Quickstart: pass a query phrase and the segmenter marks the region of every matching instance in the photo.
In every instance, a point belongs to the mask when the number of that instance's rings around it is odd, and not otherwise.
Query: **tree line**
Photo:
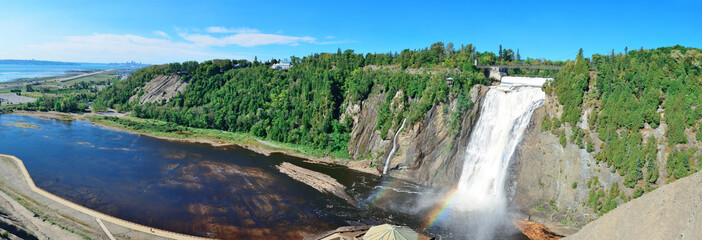
[[[409,123],[415,123],[421,120],[434,105],[456,99],[460,106],[454,118],[471,107],[469,89],[476,84],[484,84],[488,82],[483,73],[474,67],[474,58],[486,62],[498,60],[494,53],[478,53],[471,44],[455,50],[452,44],[438,42],[425,49],[405,50],[400,53],[358,54],[351,50],[314,54],[300,58],[291,56],[293,67],[288,70],[274,70],[269,67],[279,60],[257,61],[217,59],[199,63],[194,61],[146,67],[134,72],[128,79],[117,82],[94,94],[90,93],[41,99],[34,103],[25,104],[21,108],[37,110],[80,111],[79,102],[92,102],[93,111],[102,111],[110,108],[122,112],[130,112],[136,117],[157,119],[188,127],[207,128],[250,134],[261,138],[310,147],[340,156],[346,156],[353,120],[350,116],[343,114],[348,106],[365,100],[373,93],[386,95],[380,106],[377,127],[385,138],[390,128],[397,128],[403,119],[407,118]],[[158,75],[178,74],[188,84],[186,90],[167,101],[141,104],[128,99],[139,94],[146,83]],[[390,66],[377,71],[368,65]],[[446,82],[449,77],[454,79],[451,86]],[[403,97],[392,101],[398,92]],[[422,69],[414,71],[404,71],[408,68]]]

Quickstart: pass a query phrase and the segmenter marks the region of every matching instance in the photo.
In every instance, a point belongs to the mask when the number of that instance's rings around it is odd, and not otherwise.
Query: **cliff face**
[[[586,183],[596,175],[600,182],[608,188],[613,182],[622,182],[622,177],[615,173],[611,173],[607,167],[602,163],[598,165],[591,154],[571,143],[567,143],[566,147],[562,147],[557,136],[548,131],[542,132],[540,128],[542,119],[548,114],[547,108],[554,106],[547,97],[547,104],[536,110],[532,116],[531,124],[527,129],[523,140],[519,146],[515,158],[518,163],[515,167],[515,181],[513,205],[520,212],[525,213],[525,217],[533,221],[544,223],[556,232],[564,234],[571,234],[588,222],[598,218],[597,214],[593,213],[592,208],[583,205],[588,199],[589,189]],[[554,226],[556,222],[559,226]]]
[[[529,125],[511,163],[509,194],[512,198],[512,207],[526,219],[544,224],[556,233],[567,235],[575,233],[586,224],[600,217],[587,203],[591,191],[604,191],[610,196],[609,189],[615,184],[619,186],[619,196],[611,199],[619,205],[631,200],[635,190],[623,186],[624,178],[618,173],[613,173],[611,168],[604,162],[597,163],[594,156],[601,151],[601,142],[587,121],[594,104],[588,102],[577,126],[594,145],[594,151],[588,152],[569,141],[563,146],[559,139],[559,133],[568,139],[574,134],[566,123],[554,130],[542,131],[542,122],[545,117],[552,119],[562,116],[562,108],[555,97],[547,96],[544,105],[534,112]],[[459,180],[466,151],[466,147],[478,118],[484,95],[489,87],[477,86],[471,89],[471,100],[476,104],[460,116],[459,121],[452,121],[452,114],[456,111],[457,101],[451,98],[447,103],[433,106],[419,123],[406,125],[397,137],[397,150],[388,165],[388,175],[394,177],[429,186],[453,187]],[[372,159],[379,172],[383,169],[387,157],[392,149],[394,133],[400,126],[392,126],[384,139],[376,128],[379,106],[390,93],[380,93],[374,90],[365,101],[347,106],[345,114],[355,118],[348,151],[357,159]],[[667,153],[672,151],[665,140],[666,123],[662,122],[655,130],[648,126],[640,131],[644,139],[653,136],[658,144],[658,156],[656,163],[659,167],[661,176],[664,176]],[[393,99],[393,108],[402,108],[402,101],[394,101],[403,97],[403,92],[396,92]],[[651,188],[663,185],[667,180],[662,177]],[[598,198],[597,209],[602,207],[605,200]],[[702,145],[690,137],[691,145]]]
[[[513,205],[517,211],[524,214],[523,218],[543,223],[556,232],[567,235],[574,233],[586,224],[601,217],[587,204],[591,190],[596,191],[597,187],[587,184],[596,178],[602,189],[607,190],[614,184],[618,185],[621,192],[614,200],[619,205],[626,203],[634,196],[634,189],[623,186],[624,178],[618,173],[613,173],[612,168],[603,162],[597,163],[594,156],[601,151],[602,142],[597,137],[597,132],[591,130],[587,118],[596,103],[586,102],[585,109],[577,126],[587,134],[586,138],[594,143],[594,151],[589,152],[568,141],[564,148],[559,142],[558,135],[550,131],[542,131],[541,126],[545,116],[551,118],[561,116],[562,108],[553,96],[547,96],[545,105],[536,110],[532,116],[531,124],[527,129],[523,140],[519,146],[514,161],[518,163],[514,170],[515,181]],[[653,136],[657,143],[658,152],[656,162],[661,176],[655,184],[650,184],[652,189],[663,185],[671,179],[666,179],[666,166],[668,155],[674,147],[668,146],[665,136],[667,124],[663,121],[656,129],[647,126],[639,131],[644,139]],[[557,129],[568,138],[573,135],[570,126],[563,126]],[[702,144],[689,137],[688,147],[702,147]],[[643,187],[640,183],[637,187]]]
[[[421,121],[413,125],[408,123],[397,137],[397,149],[388,166],[388,175],[394,177],[426,185],[439,186],[455,184],[460,176],[467,142],[474,124],[477,120],[481,102],[481,98],[488,89],[484,86],[475,86],[471,91],[471,96],[474,106],[461,115],[459,126],[450,126],[452,122],[451,118],[457,107],[457,100],[453,99],[447,103],[433,106]],[[354,118],[354,123],[349,144],[349,153],[357,159],[362,158],[372,158],[381,172],[386,160],[393,147],[393,137],[399,126],[393,126],[387,134],[387,139],[381,138],[380,130],[376,130],[379,104],[387,97],[386,93],[379,93],[375,91],[363,102],[348,106],[345,113]],[[393,97],[398,98],[403,97],[403,93],[399,92]],[[395,108],[403,108],[402,104],[398,104]]]
[[[465,157],[465,149],[474,125],[478,119],[482,97],[487,90],[487,86],[471,88],[471,99],[475,104],[471,109],[464,113],[460,122],[460,126],[451,126],[451,112],[456,111],[457,101],[452,101],[448,104],[434,105],[421,123],[405,128],[398,137],[398,148],[395,154],[391,159],[388,168],[392,170],[388,172],[390,176],[415,182],[421,184],[433,186],[453,186],[458,180],[462,171],[463,161]],[[392,145],[385,149],[387,153],[391,151]],[[383,154],[382,160],[386,159],[388,154]],[[446,107],[449,111],[443,111]]]
[[[367,99],[359,103],[349,105],[341,119],[344,119],[344,115],[349,115],[354,119],[354,123],[349,143],[348,152],[355,159],[365,158],[368,157],[375,159],[379,158],[384,153],[380,153],[386,148],[392,144],[391,140],[381,138],[380,131],[375,128],[378,123],[379,105],[384,101],[387,93],[381,93],[375,88]]]

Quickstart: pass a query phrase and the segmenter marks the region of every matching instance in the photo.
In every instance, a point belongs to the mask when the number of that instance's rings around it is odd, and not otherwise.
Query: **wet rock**
[[[349,202],[353,206],[357,205],[356,201],[349,195],[345,191],[345,186],[340,183],[328,175],[303,168],[287,162],[283,162],[283,163],[275,167],[282,173],[287,175],[296,180],[306,184],[324,193],[330,193]]]
[[[563,236],[552,232],[546,227],[542,224],[534,222],[524,221],[515,219],[512,223],[518,229],[531,240],[554,240],[562,238]]]

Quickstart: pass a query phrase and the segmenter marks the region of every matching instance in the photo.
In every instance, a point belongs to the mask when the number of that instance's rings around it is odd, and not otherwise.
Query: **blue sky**
[[[702,3],[698,1],[544,1],[535,2],[519,1],[254,1],[49,1],[18,1],[0,0],[0,59],[33,59],[90,62],[114,62],[133,61],[153,63],[221,58],[286,58],[292,55],[304,56],[317,52],[336,52],[337,48],[353,49],[357,52],[383,52],[422,48],[438,41],[457,45],[472,43],[481,51],[497,52],[500,43],[506,48],[520,49],[521,57],[543,58],[561,60],[573,58],[579,48],[583,48],[587,56],[595,53],[622,52],[627,45],[629,49],[654,48],[679,44],[694,47],[702,47]]]

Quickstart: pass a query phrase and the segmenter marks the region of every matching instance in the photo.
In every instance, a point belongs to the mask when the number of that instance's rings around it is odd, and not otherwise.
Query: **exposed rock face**
[[[542,132],[540,127],[543,119],[548,113],[550,107],[554,107],[553,100],[547,96],[547,104],[536,110],[532,116],[531,124],[527,129],[523,140],[520,144],[515,155],[515,171],[511,174],[515,176],[516,183],[513,204],[520,212],[526,214],[525,218],[545,224],[554,231],[567,235],[573,233],[588,222],[598,218],[591,208],[583,205],[588,199],[589,190],[586,183],[590,179],[596,176],[603,185],[608,188],[614,182],[621,182],[622,177],[615,173],[611,173],[604,163],[597,164],[591,154],[569,142],[565,148],[558,142],[558,137],[550,132]],[[553,224],[563,225],[564,221],[566,226],[557,226]],[[576,188],[571,187],[576,183]]]
[[[384,101],[387,93],[380,93],[375,89],[367,99],[357,104],[351,105],[347,107],[342,119],[347,115],[352,116],[354,120],[353,128],[350,137],[348,153],[356,159],[367,157],[377,158],[380,153],[389,146],[391,147],[391,140],[385,140],[381,138],[380,133],[376,128],[379,111],[379,105]]]
[[[474,124],[477,120],[480,108],[481,98],[489,88],[482,86],[475,86],[471,91],[471,100],[475,103],[473,107],[461,116],[459,126],[451,126],[451,114],[457,109],[457,103],[455,99],[445,104],[436,105],[431,108],[422,121],[413,125],[407,124],[398,137],[397,151],[390,161],[388,175],[426,185],[441,186],[454,185],[460,177],[467,142]],[[400,126],[394,126],[387,134],[387,139],[381,139],[380,130],[376,130],[379,105],[387,97],[385,93],[380,93],[376,90],[364,101],[359,104],[347,106],[345,114],[354,117],[354,123],[349,144],[349,153],[356,158],[365,158],[369,157],[377,160],[378,168],[382,169],[384,163],[392,148],[392,137]],[[402,93],[398,91],[393,99],[403,97]],[[400,104],[396,108],[405,107]]]
[[[159,75],[153,79],[146,83],[146,85],[140,90],[144,92],[140,97],[139,94],[130,97],[129,102],[133,101],[138,100],[140,104],[155,102],[167,101],[171,98],[179,93],[184,91],[188,83],[180,81],[180,75]]]
[[[699,239],[702,234],[702,211],[702,173],[696,173],[692,175],[663,186],[653,191],[622,205],[596,220],[588,224],[575,234],[567,239]]]
[[[482,86],[471,89],[471,99],[476,104],[463,115],[463,119],[458,127],[451,126],[451,113],[457,108],[457,101],[453,101],[446,105],[442,104],[434,106],[420,123],[413,126],[406,126],[406,130],[398,135],[398,148],[396,154],[391,159],[389,166],[393,171],[388,171],[391,176],[411,181],[421,184],[435,186],[452,186],[457,183],[461,175],[467,144],[474,125],[478,121],[482,96],[488,91],[487,87]],[[392,144],[385,151],[389,154]],[[382,159],[386,158],[388,154],[384,154]],[[442,109],[448,107],[448,112]]]

